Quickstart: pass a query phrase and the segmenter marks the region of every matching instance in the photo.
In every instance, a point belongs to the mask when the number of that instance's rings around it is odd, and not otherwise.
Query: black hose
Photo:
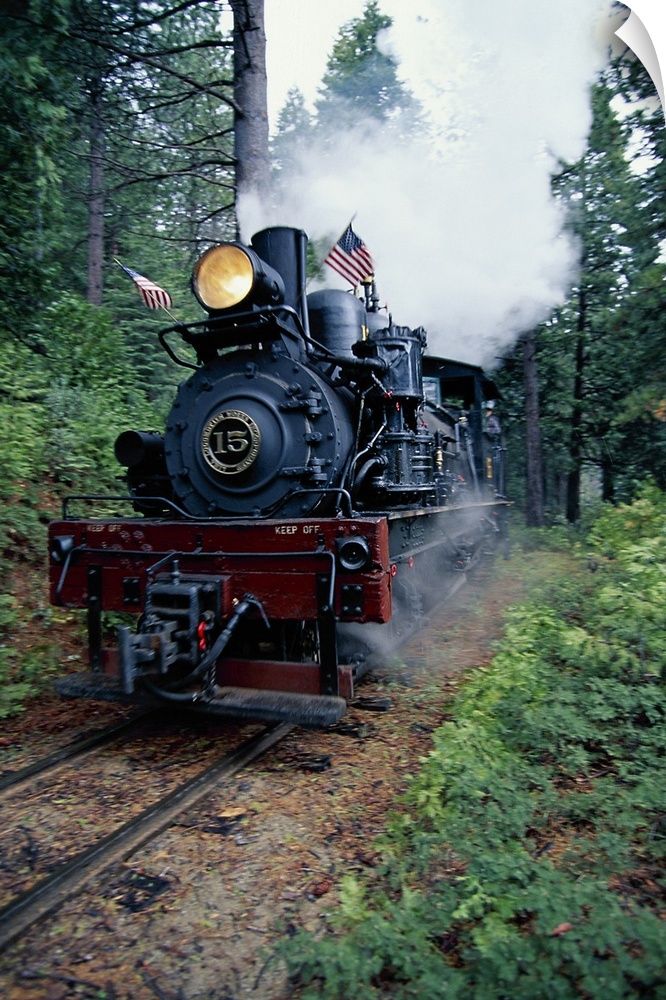
[[[268,626],[268,623],[261,602],[251,594],[246,594],[236,606],[232,615],[227,624],[216,640],[211,648],[200,662],[186,677],[179,680],[177,685],[180,690],[206,675],[213,667],[227,645],[240,621],[253,607],[259,609]],[[174,703],[193,703],[201,698],[203,692],[185,693],[179,693],[161,688],[151,680],[145,676],[141,679],[148,691],[163,700]]]

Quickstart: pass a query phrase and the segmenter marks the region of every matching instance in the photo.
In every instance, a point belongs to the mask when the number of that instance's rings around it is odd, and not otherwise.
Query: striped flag
[[[374,273],[374,265],[371,255],[362,239],[354,232],[351,223],[323,261],[353,285],[371,280]]]
[[[122,269],[134,282],[146,306],[151,309],[160,309],[168,310],[173,304],[171,296],[166,291],[156,284],[140,274],[122,264],[120,261],[114,258],[115,261]]]

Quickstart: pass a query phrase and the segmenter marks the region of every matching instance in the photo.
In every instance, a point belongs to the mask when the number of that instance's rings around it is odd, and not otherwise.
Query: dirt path
[[[505,608],[521,599],[537,577],[543,577],[554,560],[540,553],[485,568],[401,655],[401,662],[383,666],[362,686],[362,699],[382,712],[353,707],[337,730],[318,732],[298,729],[251,770],[242,774],[119,869],[109,873],[14,945],[0,960],[0,989],[9,1000],[63,1000],[70,997],[182,1000],[285,1000],[291,995],[282,966],[270,956],[276,940],[300,926],[315,931],[336,904],[341,876],[371,867],[378,861],[372,846],[409,777],[431,745],[431,732],[448,716],[451,695],[466,671],[488,661],[501,631]],[[43,719],[41,747],[67,734],[67,723],[81,725],[81,706],[55,705]],[[36,752],[35,719],[23,718],[5,731],[3,739],[22,743],[20,757]]]

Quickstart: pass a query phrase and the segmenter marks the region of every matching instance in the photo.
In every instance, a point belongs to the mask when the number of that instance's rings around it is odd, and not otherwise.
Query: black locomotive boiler
[[[397,325],[378,306],[373,284],[364,285],[364,298],[336,289],[305,294],[306,235],[298,230],[277,226],[254,235],[250,245],[227,243],[210,248],[195,264],[192,290],[208,317],[163,331],[159,338],[173,361],[191,370],[177,392],[163,432],[127,430],[116,441],[116,456],[127,471],[128,499],[124,512],[110,517],[81,515],[81,497],[64,501],[62,519],[50,525],[51,597],[55,604],[88,609],[90,670],[58,682],[61,695],[133,702],[169,702],[213,714],[328,724],[340,718],[368,661],[369,638],[402,631],[504,531],[503,446],[484,424],[484,407],[498,392],[479,367],[425,355],[426,331]],[[134,624],[119,626],[113,648],[105,648],[103,612],[134,612]]]

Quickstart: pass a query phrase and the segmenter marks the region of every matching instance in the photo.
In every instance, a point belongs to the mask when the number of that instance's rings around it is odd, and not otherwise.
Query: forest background
[[[371,124],[379,144],[410,146],[429,128],[422,109],[400,79],[398,65],[380,41],[390,21],[375,0],[367,2],[360,17],[344,25],[333,45],[313,111],[296,89],[290,92],[269,147],[262,93],[239,89],[242,60],[264,8],[259,0],[222,4],[203,0],[145,3],[140,0],[10,0],[0,13],[0,70],[5,108],[0,128],[2,182],[0,224],[0,498],[5,512],[0,529],[0,549],[6,574],[21,563],[43,570],[45,523],[56,514],[62,495],[120,489],[112,444],[122,429],[162,427],[180,374],[159,345],[157,334],[170,317],[147,312],[115,258],[155,279],[180,303],[190,301],[188,282],[194,261],[209,244],[237,236],[239,199],[250,190],[265,198],[278,191],[314,142],[325,148],[340,132]],[[609,57],[590,91],[591,126],[583,155],[574,162],[558,162],[552,176],[552,197],[561,209],[579,261],[566,300],[536,327],[523,330],[496,361],[509,463],[509,494],[531,526],[566,520],[575,526],[594,502],[628,500],[647,476],[666,486],[666,337],[663,320],[666,223],[666,168],[663,112],[649,76],[629,51]],[[329,244],[313,244],[310,263],[313,281]],[[220,10],[233,8],[237,34],[220,28]],[[262,155],[252,154],[248,126],[264,136]],[[3,600],[10,618],[17,608],[10,577]],[[447,138],[459,142],[460,121]]]

